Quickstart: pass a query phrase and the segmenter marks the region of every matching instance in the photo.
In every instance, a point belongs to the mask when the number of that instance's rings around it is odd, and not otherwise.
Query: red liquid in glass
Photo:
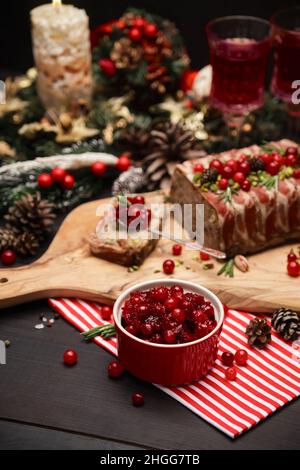
[[[213,106],[226,113],[243,114],[262,106],[264,99],[264,87],[265,75],[270,45],[269,39],[262,42],[253,39],[243,38],[232,38],[216,41],[211,48],[211,64],[213,68],[213,79],[211,95],[211,101]]]
[[[274,45],[275,51],[275,58],[274,73],[272,81],[272,90],[275,95],[286,102],[292,102],[292,94],[296,91],[292,87],[293,82],[300,79],[300,32],[286,32],[281,30],[277,33],[275,33]]]

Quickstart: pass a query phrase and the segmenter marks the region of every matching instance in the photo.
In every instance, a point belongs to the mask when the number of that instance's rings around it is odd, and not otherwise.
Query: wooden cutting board
[[[28,266],[0,270],[0,309],[25,302],[43,298],[67,296],[83,298],[111,304],[125,288],[143,280],[165,277],[162,272],[154,272],[160,269],[164,260],[171,257],[172,242],[161,239],[156,249],[144,263],[137,272],[129,273],[127,268],[96,258],[90,254],[86,238],[88,234],[94,230],[99,219],[96,215],[96,210],[99,204],[108,204],[109,198],[84,204],[78,207],[67,216],[46,253],[38,260]],[[172,277],[190,280],[201,284],[215,292],[225,304],[231,307],[253,312],[270,312],[279,307],[284,306],[300,311],[300,278],[296,279],[290,278],[286,273],[286,258],[291,246],[283,246],[249,257],[250,271],[243,274],[236,269],[234,279],[216,275],[221,266],[219,262],[213,261],[214,266],[213,270],[204,270],[198,252],[184,249],[181,258],[174,257],[175,261],[182,260],[183,264],[177,267]],[[147,202],[162,196],[157,193],[147,193]]]

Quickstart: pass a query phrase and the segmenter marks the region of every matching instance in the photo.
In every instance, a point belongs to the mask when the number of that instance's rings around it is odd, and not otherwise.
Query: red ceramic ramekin
[[[206,374],[214,364],[217,356],[218,344],[224,318],[224,312],[222,304],[217,296],[207,289],[192,282],[174,279],[158,279],[137,284],[129,288],[120,295],[115,304],[113,314],[117,332],[119,360],[130,373],[143,380],[167,386],[187,384],[197,381]],[[138,338],[127,332],[121,323],[122,307],[125,301],[132,292],[145,290],[162,285],[169,287],[176,284],[181,286],[185,291],[200,294],[210,301],[214,307],[217,326],[210,334],[198,340],[188,343],[171,345],[151,343]]]

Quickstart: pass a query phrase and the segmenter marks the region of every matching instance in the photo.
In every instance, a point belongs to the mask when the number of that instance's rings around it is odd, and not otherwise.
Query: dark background
[[[291,5],[300,5],[300,0],[275,0],[267,2],[262,0],[234,0],[228,1],[175,0],[171,1],[167,0],[132,0],[128,1],[122,0],[71,0],[64,3],[71,3],[86,10],[90,18],[91,27],[119,16],[129,6],[144,8],[151,12],[156,13],[169,18],[176,22],[184,37],[191,57],[193,67],[198,68],[206,64],[208,60],[207,48],[204,31],[204,26],[209,20],[218,16],[237,14],[243,14],[269,18],[274,11]],[[34,7],[46,3],[47,0],[9,0],[1,1],[0,24],[0,69],[10,71],[23,71],[32,65],[29,12]]]

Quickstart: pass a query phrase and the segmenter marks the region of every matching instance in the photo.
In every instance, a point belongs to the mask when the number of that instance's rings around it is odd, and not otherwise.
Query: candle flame
[[[60,0],[52,0],[53,7],[54,6],[61,6],[62,5],[62,1]]]

